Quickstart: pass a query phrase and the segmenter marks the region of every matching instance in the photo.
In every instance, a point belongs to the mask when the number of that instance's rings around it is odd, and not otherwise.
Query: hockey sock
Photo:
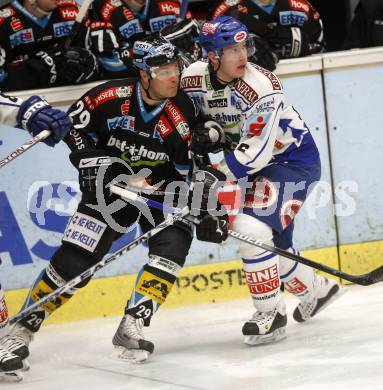
[[[67,282],[56,272],[56,271],[50,263],[47,268],[42,271],[34,283],[23,306],[23,308],[27,307],[31,305],[58,288]],[[34,332],[38,331],[43,321],[53,312],[59,308],[71,298],[77,289],[73,288],[50,301],[45,304],[40,308],[28,315],[19,322],[28,329]]]
[[[138,274],[132,294],[125,309],[125,313],[144,320],[144,325],[149,327],[151,318],[155,312],[159,309],[160,305],[164,303],[174,284],[178,273],[181,268],[177,263],[168,259],[155,255],[150,255],[148,264],[143,267]]]
[[[4,292],[0,284],[0,338],[4,337],[5,335],[9,333],[9,328],[10,328],[9,324],[8,313],[7,305],[5,299]]]

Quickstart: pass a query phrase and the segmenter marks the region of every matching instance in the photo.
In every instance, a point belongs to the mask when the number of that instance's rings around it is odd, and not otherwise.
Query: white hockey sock
[[[2,289],[0,285],[0,338],[1,338],[8,334],[9,332],[10,325],[9,324],[8,311],[3,289]]]
[[[251,259],[242,259],[247,283],[255,308],[261,312],[267,312],[272,310],[276,307],[280,297],[279,256],[269,252],[265,252]]]
[[[317,276],[312,268],[282,256],[280,256],[280,261],[281,279],[284,283],[285,289],[289,292],[297,297],[302,301],[307,299],[314,291],[316,283]],[[294,253],[300,253],[292,248],[291,248],[287,251]]]

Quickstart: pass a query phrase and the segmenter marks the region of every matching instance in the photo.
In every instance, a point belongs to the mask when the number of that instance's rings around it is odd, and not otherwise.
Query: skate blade
[[[26,372],[24,371],[29,371],[30,369],[30,365],[28,360],[27,359],[23,359],[25,360],[22,360],[23,366],[21,370],[21,371]]]
[[[117,347],[115,346],[112,356],[116,359],[120,360],[121,361],[126,361],[132,363],[139,364],[143,363],[148,359],[150,354],[148,351],[137,349],[129,349],[122,347]]]
[[[17,371],[5,372],[0,372],[0,381],[3,382],[18,382],[22,381],[23,377],[23,375],[21,371],[19,370],[15,370]]]
[[[286,329],[284,328],[280,328],[269,334],[263,335],[248,335],[244,336],[244,343],[250,346],[260,345],[265,344],[276,342],[286,338]]]
[[[334,293],[331,296],[319,309],[310,315],[308,316],[303,317],[301,312],[300,315],[300,320],[299,320],[293,315],[294,319],[299,323],[303,323],[313,318],[336,300],[340,298],[346,291],[347,293],[347,288],[341,285],[338,285],[338,290]]]

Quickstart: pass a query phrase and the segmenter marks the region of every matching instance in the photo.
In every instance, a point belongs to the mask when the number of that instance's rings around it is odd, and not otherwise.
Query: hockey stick
[[[168,216],[163,222],[134,240],[110,256],[101,260],[97,263],[88,269],[55,290],[38,301],[22,310],[9,320],[10,324],[13,324],[47,303],[70,289],[74,287],[82,281],[92,276],[97,271],[101,269],[121,256],[125,254],[139,245],[175,222],[182,219],[184,217],[190,212],[187,206],[181,210],[178,210],[174,213]]]
[[[374,270],[368,273],[360,275],[352,275],[339,270],[306,258],[302,256],[292,253],[277,247],[266,244],[261,241],[247,235],[242,234],[232,230],[227,231],[230,236],[238,240],[261,248],[267,251],[272,252],[300,263],[311,267],[329,274],[335,276],[339,277],[350,282],[365,286],[377,283],[383,281],[383,265]],[[178,213],[179,209],[161,203],[141,196],[135,193],[115,185],[110,186],[111,192],[124,198],[130,200],[146,203],[148,206],[162,210],[167,213]],[[187,219],[196,222],[190,215]]]
[[[81,26],[83,20],[87,12],[89,7],[92,0],[83,0],[78,13],[73,24],[68,36],[65,41],[64,45],[64,49],[67,50],[70,46],[74,38],[77,34]]]
[[[41,141],[45,139],[50,136],[51,132],[48,130],[43,130],[43,131],[27,141],[12,152],[4,158],[0,160],[0,168],[1,168],[12,161],[18,157],[26,151]]]
[[[182,0],[181,6],[180,9],[180,14],[179,16],[181,20],[185,19],[187,11],[188,11],[189,0]]]

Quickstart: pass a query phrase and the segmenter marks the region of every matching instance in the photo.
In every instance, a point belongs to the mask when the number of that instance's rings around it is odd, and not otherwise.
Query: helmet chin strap
[[[45,16],[49,15],[52,12],[50,11],[46,11],[41,8],[37,5],[37,0],[27,0],[33,7],[34,8],[39,12]]]
[[[149,99],[157,101],[162,101],[166,99],[159,99],[152,97],[149,91],[150,87],[150,83],[152,79],[152,76],[150,75],[149,74],[148,87],[149,88],[145,88],[142,83],[142,86],[146,93],[149,98]]]

